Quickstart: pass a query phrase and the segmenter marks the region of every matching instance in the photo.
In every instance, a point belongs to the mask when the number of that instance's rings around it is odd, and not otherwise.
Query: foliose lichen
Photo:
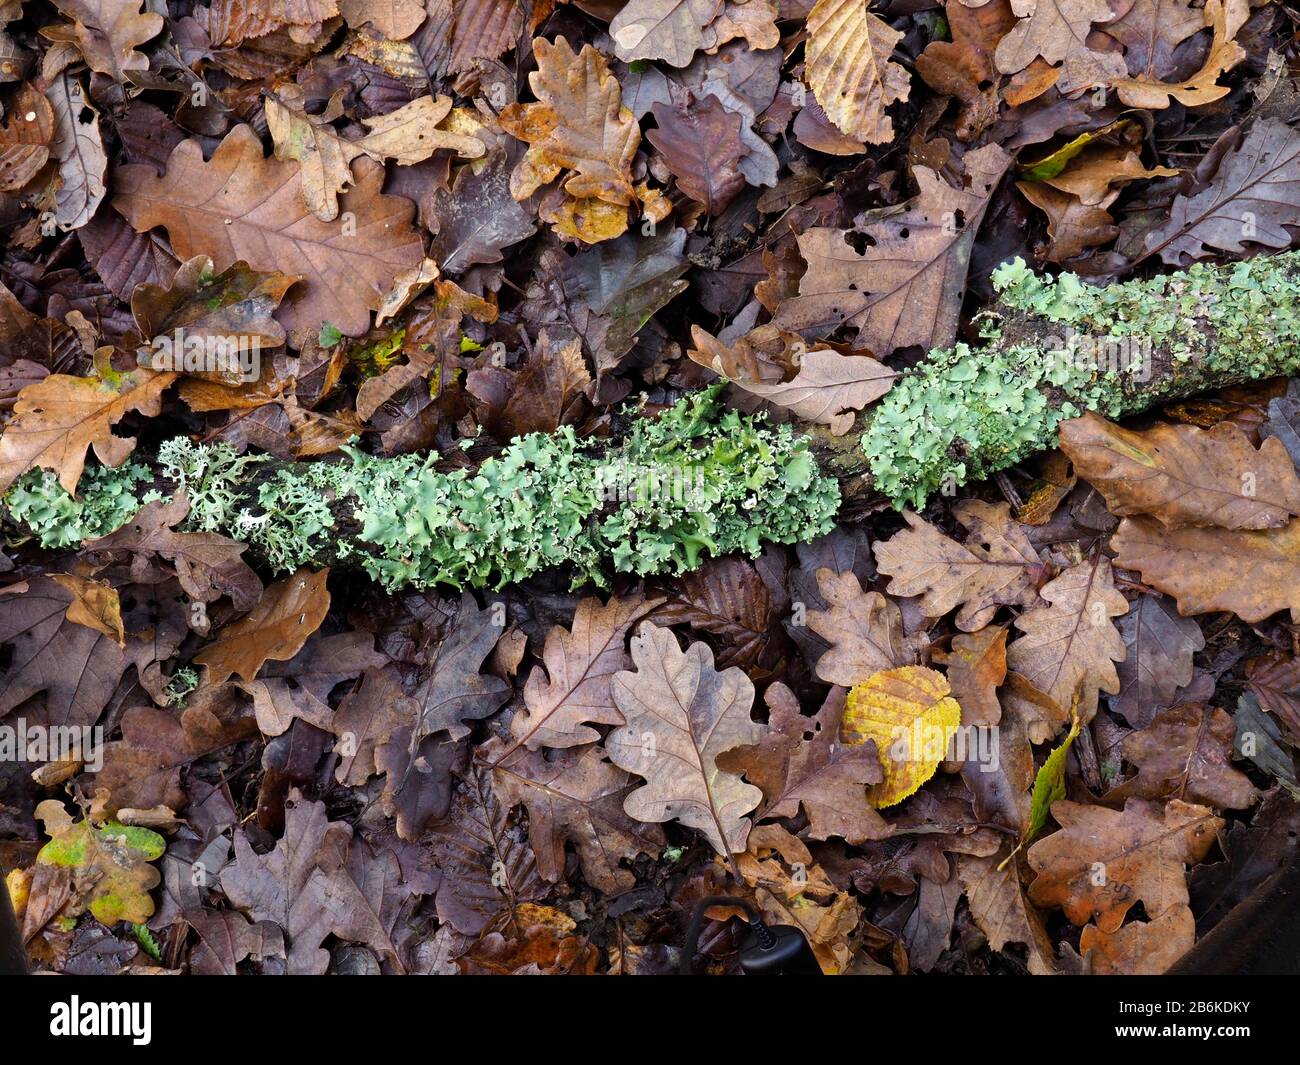
[[[897,506],[921,507],[932,492],[949,491],[1055,445],[1059,423],[1090,409],[1113,419],[1151,404],[1153,389],[1168,399],[1232,382],[1300,371],[1300,252],[1217,266],[1198,263],[1181,273],[1094,287],[1069,273],[1054,278],[1037,275],[1019,259],[998,268],[992,276],[1004,311],[1033,320],[1037,329],[1018,328],[1014,342],[995,323],[985,327],[983,346],[933,351],[928,360],[900,378],[879,404],[862,439],[875,485]]]
[[[128,463],[113,469],[100,466],[88,467],[81,480],[82,498],[74,498],[61,486],[55,473],[47,470],[30,470],[19,478],[6,494],[4,501],[14,519],[32,529],[42,547],[57,549],[79,546],[82,542],[106,535],[124,524],[148,500],[142,497],[140,486],[152,479],[148,468],[138,463]]]
[[[275,465],[264,456],[239,455],[227,445],[170,440],[159,449],[160,474],[190,499],[185,529],[220,532],[253,545],[262,559],[276,571],[349,561],[391,590],[409,586],[504,586],[552,566],[571,565],[575,583],[607,583],[610,573],[679,573],[698,566],[702,556],[741,552],[755,557],[765,542],[793,543],[830,531],[840,502],[838,482],[820,473],[803,437],[782,426],[723,407],[717,386],[694,394],[655,417],[636,418],[618,445],[578,439],[572,428],[520,437],[475,469],[438,470],[436,453],[379,458],[347,447],[343,459]],[[4,499],[14,517],[28,525],[49,546],[70,546],[123,524],[145,500],[130,490],[153,478],[144,466],[114,471],[91,470],[84,475],[75,501],[50,474],[27,475]]]

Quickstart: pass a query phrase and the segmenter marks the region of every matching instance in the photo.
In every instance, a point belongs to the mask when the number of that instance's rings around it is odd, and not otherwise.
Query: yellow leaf
[[[806,78],[816,99],[832,123],[848,137],[874,144],[886,143],[894,138],[893,125],[884,108],[894,102],[908,99],[911,81],[905,68],[889,60],[902,34],[868,11],[867,0],[818,0],[807,17]]]
[[[884,781],[867,789],[868,802],[877,809],[892,806],[913,794],[932,776],[945,755],[949,742],[961,723],[961,710],[943,674],[924,667],[909,666],[877,672],[850,691],[841,726],[842,742],[853,744],[874,740],[884,772]]]

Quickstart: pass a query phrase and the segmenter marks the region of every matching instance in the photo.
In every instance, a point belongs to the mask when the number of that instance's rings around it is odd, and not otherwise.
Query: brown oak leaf
[[[807,611],[807,626],[830,645],[817,662],[817,676],[828,683],[852,687],[878,672],[914,663],[917,656],[912,642],[903,636],[901,613],[896,605],[877,592],[864,593],[858,579],[852,572],[838,573],[828,569],[818,569],[817,574],[818,590],[828,609]]]
[[[313,573],[304,568],[267,587],[261,599],[246,616],[222,629],[213,642],[202,649],[192,660],[208,667],[206,673],[207,683],[220,684],[235,673],[244,681],[252,681],[267,660],[285,661],[294,657],[320,625],[329,609],[330,596],[326,586],[329,569]]]
[[[264,157],[261,144],[251,126],[239,125],[227,135],[206,163],[198,140],[187,140],[173,149],[164,178],[147,164],[130,164],[117,168],[114,205],[140,233],[159,225],[167,230],[176,253],[183,259],[208,254],[219,271],[242,259],[257,270],[304,276],[306,282],[283,302],[278,313],[286,328],[317,328],[327,320],[348,336],[358,336],[370,326],[370,311],[379,309],[398,275],[418,265],[423,257],[422,241],[410,224],[415,205],[402,197],[382,196],[383,166],[368,158],[356,160],[356,186],[342,196],[341,207],[352,216],[347,226],[323,222],[313,216],[302,197],[302,176],[297,164]]]
[[[614,764],[647,780],[625,798],[624,808],[631,816],[646,822],[678,821],[701,832],[719,854],[742,853],[752,824],[747,815],[763,798],[761,790],[718,767],[717,756],[734,747],[758,742],[764,729],[750,718],[754,690],[751,682],[740,669],[714,670],[711,650],[703,643],[693,643],[683,652],[673,631],[644,622],[630,644],[635,670],[619,672],[613,679],[614,700],[627,722],[606,737],[605,748]]]
[[[1112,789],[1106,796],[1107,802],[1134,795],[1153,800],[1175,798],[1223,809],[1244,809],[1257,800],[1258,793],[1247,776],[1230,765],[1236,726],[1231,716],[1223,710],[1191,704],[1162,711],[1147,728],[1130,734],[1121,742],[1124,759],[1138,767],[1138,775]]]
[[[1030,846],[1027,861],[1036,874],[1028,894],[1037,906],[1059,906],[1074,924],[1082,926],[1094,920],[1097,928],[1107,934],[1117,932],[1129,910],[1140,901],[1151,919],[1189,901],[1185,866],[1203,860],[1224,822],[1207,808],[1175,799],[1164,805],[1130,797],[1121,811],[1064,800],[1052,804],[1051,814],[1062,828]],[[1097,876],[1098,862],[1105,875]]]
[[[503,745],[499,740],[482,747],[482,755],[493,763],[492,782],[498,798],[507,807],[523,804],[528,809],[529,837],[536,854],[538,873],[553,884],[564,879],[566,841],[574,844],[586,881],[609,895],[632,889],[636,884],[636,877],[619,863],[622,858],[630,860],[642,853],[657,857],[666,841],[658,825],[641,823],[627,814],[622,803],[636,782],[633,776],[605,760],[605,752],[595,744],[550,752],[517,750],[502,758]]]
[[[534,667],[524,686],[524,707],[512,718],[509,753],[521,745],[533,751],[543,747],[567,748],[592,743],[601,737],[592,724],[619,725],[625,721],[614,700],[611,678],[630,664],[625,645],[628,633],[634,623],[663,602],[662,598],[647,601],[641,596],[612,597],[606,605],[593,597],[579,601],[570,630],[555,625],[548,633],[542,655],[543,665]]]
[[[888,836],[893,830],[866,800],[866,787],[883,781],[883,773],[874,743],[846,745],[840,739],[840,727],[847,692],[836,685],[814,717],[804,715],[793,692],[779,681],[768,688],[765,697],[769,710],[768,731],[757,744],[741,746],[722,753],[716,762],[723,771],[742,773],[762,790],[765,800],[756,817],[760,820],[798,816],[801,805],[809,820],[808,837],[817,840],[839,837],[854,845]]]
[[[1096,709],[1099,690],[1113,694],[1120,689],[1114,663],[1124,659],[1127,649],[1112,620],[1128,612],[1128,602],[1115,588],[1110,561],[1100,558],[1072,566],[1044,586],[1040,594],[1047,604],[1033,607],[1021,615],[1014,623],[1024,634],[1009,645],[1006,665],[1065,709],[1071,706],[1077,694],[1079,717],[1090,721]]]
[[[873,549],[880,572],[891,577],[887,592],[899,596],[920,596],[919,607],[927,617],[941,617],[960,604],[956,625],[969,633],[986,627],[1000,606],[1029,606],[1036,598],[1036,586],[1044,568],[1023,527],[1010,519],[1009,506],[968,499],[953,507],[954,517],[968,529],[967,544],[960,545],[912,512],[904,513],[910,527],[894,535],[890,540],[876,543]]]
[[[1227,421],[1205,431],[1190,425],[1159,425],[1142,432],[1131,432],[1091,412],[1062,424],[1060,446],[1073,463],[1077,474],[1092,485],[1105,497],[1108,511],[1117,516],[1147,514],[1171,529],[1185,525],[1255,530],[1282,526],[1300,512],[1300,479],[1282,442],[1268,437],[1257,452],[1244,431]]]

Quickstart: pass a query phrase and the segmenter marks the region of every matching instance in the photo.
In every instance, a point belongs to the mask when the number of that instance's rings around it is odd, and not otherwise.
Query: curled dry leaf
[[[711,650],[703,643],[693,643],[683,652],[672,630],[644,623],[630,645],[635,670],[616,673],[613,682],[614,699],[626,722],[606,737],[605,748],[614,764],[647,780],[628,795],[623,804],[628,814],[646,823],[676,820],[702,833],[719,854],[743,853],[751,825],[748,815],[763,799],[762,791],[717,766],[717,756],[731,748],[758,742],[764,729],[750,718],[754,686],[740,669],[714,670]]]
[[[803,349],[802,341],[798,343],[798,372],[788,381],[765,381],[737,376],[737,372],[752,359],[727,348],[698,326],[691,326],[695,347],[687,351],[692,360],[731,380],[736,387],[790,412],[802,420],[829,426],[832,435],[842,435],[852,428],[857,413],[885,394],[897,375],[881,362],[866,355],[844,355],[830,348]],[[781,332],[770,326],[761,326],[734,346],[747,346],[758,337]]]
[[[1268,438],[1257,452],[1242,429],[1226,421],[1207,431],[1188,425],[1160,425],[1140,433],[1131,432],[1091,412],[1062,424],[1060,446],[1074,464],[1076,473],[1104,495],[1108,510],[1116,516],[1149,515],[1171,529],[1186,525],[1255,530],[1284,526],[1293,515],[1300,515],[1300,479],[1285,448],[1279,440]]]
[[[125,633],[121,616],[121,605],[117,590],[106,581],[94,580],[72,574],[52,573],[48,577],[74,597],[65,614],[70,623],[82,625],[114,640],[120,648],[125,648]]]
[[[1264,119],[1254,125],[1239,148],[1225,156],[1209,185],[1192,195],[1175,197],[1166,222],[1146,235],[1148,255],[1159,254],[1166,263],[1178,264],[1208,256],[1215,249],[1242,255],[1250,243],[1283,250],[1293,243],[1292,230],[1300,225],[1300,133],[1277,119]]]
[[[1234,38],[1251,14],[1248,0],[1207,0],[1203,10],[1205,25],[1213,28],[1213,39],[1205,65],[1197,74],[1182,83],[1167,83],[1146,73],[1130,78],[1119,78],[1113,83],[1121,101],[1131,107],[1158,109],[1169,107],[1173,98],[1186,106],[1195,107],[1214,102],[1229,93],[1230,87],[1217,83],[1220,76],[1237,65],[1246,55],[1246,51]],[[1176,16],[1171,25],[1182,25]]]

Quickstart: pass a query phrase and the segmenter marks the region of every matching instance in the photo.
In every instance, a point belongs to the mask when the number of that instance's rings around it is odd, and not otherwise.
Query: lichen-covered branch
[[[994,273],[1001,302],[984,321],[984,343],[931,353],[930,359],[903,376],[849,434],[837,440],[819,432],[815,449],[823,469],[839,479],[848,505],[858,505],[879,492],[897,506],[920,506],[932,493],[987,476],[1055,444],[1058,424],[1089,409],[1114,419],[1213,388],[1300,372],[1300,251],[1223,265],[1196,264],[1186,271],[1106,286],[1090,286],[1069,273],[1056,279],[1037,276],[1018,260]]]
[[[83,474],[75,500],[48,471],[28,471],[4,497],[10,517],[47,547],[77,547],[124,524],[143,505],[184,491],[190,505],[184,528],[219,533],[246,543],[274,571],[333,564],[360,568],[391,590],[406,586],[500,587],[552,566],[571,565],[575,582],[606,583],[611,573],[655,574],[693,569],[704,555],[758,554],[765,542],[795,543],[831,530],[840,503],[837,483],[819,472],[804,436],[723,407],[715,386],[684,399],[656,417],[637,418],[619,442],[581,442],[570,428],[519,438],[475,469],[436,470],[437,454],[376,458],[350,448],[340,459],[282,463],[258,455],[238,455],[228,445],[197,445],[180,437],[162,445],[153,466],[133,461],[113,470],[94,468]]]
[[[186,528],[220,532],[247,543],[269,567],[283,571],[303,564],[358,566],[392,590],[406,585],[501,586],[555,565],[571,565],[575,582],[605,583],[612,573],[652,574],[690,570],[706,555],[757,554],[764,542],[797,543],[829,530],[843,502],[851,510],[884,497],[897,506],[921,506],[931,494],[988,475],[1055,444],[1058,425],[1088,409],[1116,418],[1208,389],[1300,371],[1300,251],[1221,266],[1196,265],[1183,272],[1103,287],[1088,286],[1072,275],[1040,278],[1018,261],[997,270],[1000,304],[982,320],[984,342],[937,352],[899,379],[848,435],[835,438],[810,425],[800,433],[722,407],[717,386],[693,395],[656,417],[635,419],[621,441],[580,442],[570,429],[520,438],[475,470],[437,470],[435,454],[377,458],[352,450],[340,459],[287,463],[178,439],[165,444],[152,465],[136,460],[114,470],[88,468],[73,500],[50,472],[28,471],[3,498],[10,519],[47,547],[72,547],[114,530],[146,503],[184,490],[191,505]]]

